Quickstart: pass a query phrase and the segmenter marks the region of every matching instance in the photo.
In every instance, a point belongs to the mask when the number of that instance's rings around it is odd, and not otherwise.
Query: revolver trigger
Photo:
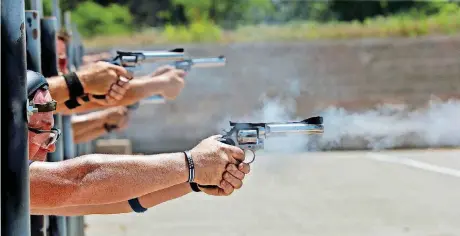
[[[245,156],[245,161],[247,158],[246,159],[247,155],[248,157],[247,152],[251,152],[252,154],[252,160],[249,162],[245,162],[243,163],[250,164],[255,161],[256,156],[254,151],[250,149],[246,149],[244,150]]]

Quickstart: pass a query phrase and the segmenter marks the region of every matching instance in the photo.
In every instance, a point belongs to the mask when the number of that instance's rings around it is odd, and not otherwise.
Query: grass
[[[223,43],[246,42],[289,41],[304,41],[322,39],[342,39],[365,38],[404,37],[415,37],[429,35],[450,35],[460,32],[460,10],[450,12],[445,12],[432,16],[402,15],[387,17],[380,17],[369,19],[362,23],[358,22],[333,22],[325,23],[303,22],[294,22],[282,25],[260,25],[244,26],[232,31],[226,31],[222,30],[216,26],[208,23],[194,23],[189,28],[168,26],[163,29],[149,29],[135,34],[115,36],[100,36],[84,40],[84,44],[88,47],[93,48],[104,48],[118,46],[128,47],[133,46],[142,46],[160,44],[183,43]]]

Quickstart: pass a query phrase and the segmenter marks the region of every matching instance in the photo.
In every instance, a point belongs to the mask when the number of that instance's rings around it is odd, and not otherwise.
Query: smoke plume
[[[364,148],[374,150],[410,147],[418,148],[460,146],[460,101],[456,100],[443,101],[435,99],[431,99],[426,107],[411,110],[408,105],[381,104],[372,109],[362,112],[354,112],[348,111],[344,108],[331,106],[311,116],[321,115],[324,119],[324,134],[319,136],[293,135],[282,137],[266,138],[264,151],[273,151],[292,152],[337,149],[360,149]],[[293,81],[287,92],[288,96],[281,96],[273,98],[264,97],[262,109],[239,119],[232,119],[244,122],[279,122],[305,119],[296,116],[296,98],[299,94],[299,86]]]

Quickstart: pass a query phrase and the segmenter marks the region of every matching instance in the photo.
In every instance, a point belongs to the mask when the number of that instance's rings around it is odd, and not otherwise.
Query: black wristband
[[[74,98],[84,95],[84,89],[78,77],[75,72],[72,72],[64,75],[63,76],[65,80],[69,91],[69,95],[71,99]]]
[[[188,182],[190,183],[194,182],[195,173],[194,164],[192,157],[189,151],[184,151],[183,153],[185,154],[187,162],[189,169],[189,175]]]
[[[137,213],[142,213],[148,210],[146,209],[148,208],[144,208],[140,203],[138,199],[139,198],[134,198],[129,200],[128,201],[128,202],[130,206],[133,210],[134,211]]]
[[[201,190],[199,188],[197,183],[193,182],[190,183],[191,189],[195,192],[201,192]]]
[[[78,103],[77,98],[72,98],[68,100],[65,103],[66,107],[70,109],[73,109],[81,105],[81,104]]]
[[[81,97],[83,101],[88,102],[90,101],[89,96],[87,93],[86,95],[85,95]]]

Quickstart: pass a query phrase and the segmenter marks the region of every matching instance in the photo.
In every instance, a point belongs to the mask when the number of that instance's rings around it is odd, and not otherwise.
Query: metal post
[[[42,73],[41,66],[41,47],[40,24],[40,18],[37,10],[29,10],[25,11],[26,33],[26,40],[27,62],[27,69],[41,73]],[[40,215],[31,215],[31,236],[46,236],[47,222],[47,217]]]
[[[43,5],[41,0],[30,0],[30,1],[31,10],[35,10],[38,11],[39,17],[40,19],[43,18]]]
[[[57,34],[57,19],[54,17],[46,17],[41,20],[41,33],[42,55],[42,69],[44,77],[50,77],[58,75],[58,64],[56,48]],[[49,230],[49,234],[53,236],[66,236],[66,226],[65,217],[59,216],[49,216],[49,221],[50,225]],[[52,162],[63,161],[63,139],[59,139],[56,143],[56,149],[54,153],[49,153],[47,159]],[[62,130],[62,120],[60,115],[53,115],[54,119],[55,127]]]
[[[1,231],[2,235],[30,235],[30,201],[28,155],[28,148],[26,108],[27,99],[25,86],[26,80],[25,13],[25,3],[21,0],[1,0],[1,85],[2,97],[1,101],[2,111],[2,136],[1,175],[1,220],[2,224]]]
[[[62,115],[63,129],[64,151],[64,160],[75,158],[75,152],[73,140],[73,133],[71,121],[71,115]],[[67,59],[68,63],[67,65],[70,72],[75,70],[73,54],[73,37],[71,23],[70,12],[64,12],[64,25],[67,32],[71,37],[66,46],[67,52]],[[66,217],[67,229],[67,236],[78,236],[78,230],[79,226],[77,217]]]
[[[26,38],[27,60],[27,69],[35,71],[40,73],[42,72],[41,67],[41,46],[40,23],[40,19],[36,10],[25,10],[26,34]]]
[[[67,50],[67,59],[68,63],[67,63],[69,72],[70,71],[75,71],[76,69],[74,58],[73,53],[74,55],[74,38],[71,21],[71,13],[68,11],[67,10],[64,14],[64,20],[65,28],[67,32],[70,36],[70,40],[68,42],[66,46]]]
[[[61,13],[60,5],[59,4],[59,0],[53,0],[53,3],[52,14],[55,18],[56,16],[57,22],[57,29],[59,30],[61,27],[62,20]]]
[[[74,49],[74,53],[75,67],[78,68],[83,64],[82,58],[83,58],[84,53],[84,49],[82,44],[81,41],[80,35],[77,28],[76,24],[72,24],[73,42]]]

